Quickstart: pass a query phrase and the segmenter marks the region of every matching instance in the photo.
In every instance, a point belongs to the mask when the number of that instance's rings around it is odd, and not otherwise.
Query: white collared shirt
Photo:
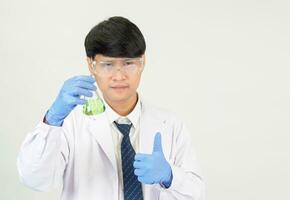
[[[133,110],[126,116],[121,116],[117,113],[109,106],[105,100],[104,101],[105,106],[106,108],[105,112],[108,118],[110,125],[112,137],[114,145],[114,150],[117,164],[119,188],[118,194],[119,196],[119,200],[123,200],[124,199],[123,192],[123,177],[122,170],[121,149],[121,143],[123,136],[123,135],[118,129],[114,123],[114,121],[115,121],[120,124],[133,124],[130,130],[129,136],[130,138],[131,143],[136,153],[139,151],[139,123],[141,112],[141,104],[139,95],[138,94],[138,99],[136,104]]]

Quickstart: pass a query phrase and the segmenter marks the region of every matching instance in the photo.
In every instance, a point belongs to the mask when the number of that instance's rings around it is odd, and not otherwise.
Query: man
[[[18,169],[21,181],[27,186],[38,191],[46,191],[63,186],[62,195],[63,200],[123,199],[128,200],[181,199],[203,199],[204,191],[204,185],[192,147],[188,131],[184,124],[169,112],[153,106],[146,102],[137,91],[145,62],[145,51],[146,47],[144,37],[136,25],[124,17],[111,17],[92,28],[85,40],[88,68],[92,76],[76,76],[65,81],[56,99],[34,130],[27,135],[21,147],[17,162]],[[81,106],[87,102],[82,97],[91,97],[94,90],[101,91],[104,100],[105,112],[94,115],[85,115]],[[95,80],[99,88],[94,87]]]

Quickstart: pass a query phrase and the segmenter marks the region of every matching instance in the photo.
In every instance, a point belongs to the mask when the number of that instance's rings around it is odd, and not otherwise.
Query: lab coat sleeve
[[[175,123],[174,130],[174,137],[173,148],[173,155],[172,159],[168,161],[171,167],[173,177],[171,185],[169,188],[165,188],[158,186],[161,191],[160,195],[160,199],[167,199],[190,200],[205,200],[205,184],[201,174],[201,170],[196,157],[195,153],[189,133],[187,128],[184,123],[179,121],[180,122]]]
[[[62,185],[62,181],[63,175],[66,165],[68,161],[69,155],[70,150],[68,140],[68,135],[72,130],[68,127],[72,122],[72,118],[71,114],[65,119],[62,127],[52,126],[47,124],[43,122],[43,117],[37,125],[32,132],[28,133],[21,146],[17,159],[17,167],[21,183],[34,190],[46,192],[51,190],[56,189]]]

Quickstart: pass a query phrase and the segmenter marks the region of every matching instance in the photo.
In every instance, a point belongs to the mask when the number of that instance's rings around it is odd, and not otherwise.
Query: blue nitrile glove
[[[161,141],[161,135],[158,131],[155,136],[154,142],[153,153],[151,154],[143,154],[137,153],[135,156],[135,160],[133,165],[135,169],[134,172],[140,182],[147,184],[161,184],[165,186],[166,188],[170,187],[172,180],[172,172],[171,168],[169,164],[166,160],[163,153]]]
[[[96,90],[96,86],[94,84],[95,80],[92,76],[83,76],[76,76],[69,79],[65,81],[56,99],[46,114],[45,119],[46,122],[50,125],[58,126],[62,126],[63,121],[69,114],[73,109],[73,108],[79,104],[84,104],[87,102],[83,99],[79,99],[81,95],[85,96],[90,97],[94,94],[89,90]]]

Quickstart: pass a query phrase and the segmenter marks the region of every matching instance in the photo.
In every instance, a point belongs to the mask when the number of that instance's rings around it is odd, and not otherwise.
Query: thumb
[[[161,139],[161,135],[160,132],[157,132],[155,136],[153,150],[153,152],[163,152],[162,147]]]

